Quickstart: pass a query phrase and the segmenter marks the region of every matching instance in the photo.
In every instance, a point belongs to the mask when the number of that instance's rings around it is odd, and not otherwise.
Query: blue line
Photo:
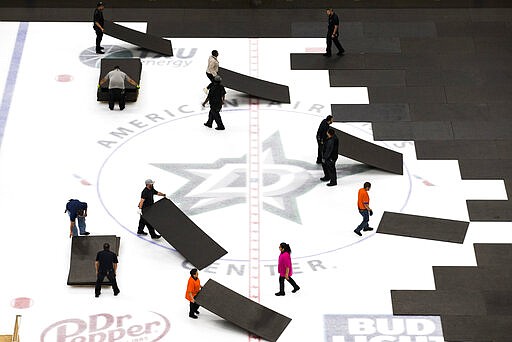
[[[28,22],[20,22],[17,35],[9,69],[4,89],[2,100],[0,107],[0,148],[2,143],[7,119],[9,112],[17,77],[27,33],[28,29]]]

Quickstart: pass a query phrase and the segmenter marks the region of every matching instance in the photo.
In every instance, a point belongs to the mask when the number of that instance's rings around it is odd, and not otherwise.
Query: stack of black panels
[[[113,70],[115,66],[119,66],[120,70],[124,72],[138,84],[140,83],[142,67],[142,64],[140,58],[102,58],[101,63],[99,81],[107,75],[107,73]],[[125,89],[126,101],[134,102],[138,99],[139,89],[125,81]],[[97,90],[97,101],[108,101],[109,97],[108,80]]]
[[[112,235],[106,235],[104,236],[83,236],[73,237],[72,240],[70,266],[67,284],[70,285],[95,285],[96,281],[95,261],[97,253],[103,249],[103,243],[110,243],[110,250],[117,254],[119,253],[120,241],[120,237]],[[104,281],[103,285],[110,285],[110,281]]]

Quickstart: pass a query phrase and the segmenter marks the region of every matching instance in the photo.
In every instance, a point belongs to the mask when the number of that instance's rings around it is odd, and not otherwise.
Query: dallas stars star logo
[[[173,200],[184,212],[190,215],[198,214],[246,202],[248,192],[247,185],[247,155],[236,158],[220,158],[212,163],[185,164],[173,163],[152,163],[151,165],[185,178],[189,181],[171,195]],[[301,223],[300,215],[297,206],[297,198],[320,184],[319,178],[323,176],[323,171],[319,165],[297,160],[287,159],[285,155],[279,132],[276,132],[262,143],[262,176],[261,187],[263,209],[269,212],[299,224]],[[368,166],[362,165],[338,165],[337,170],[340,177],[359,173],[369,170]]]

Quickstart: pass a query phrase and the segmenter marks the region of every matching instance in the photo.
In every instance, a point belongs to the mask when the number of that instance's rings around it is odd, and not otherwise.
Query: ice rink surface
[[[185,292],[190,266],[164,239],[156,241],[135,235],[138,221],[137,206],[146,178],[155,179],[155,189],[165,193],[207,233],[229,251],[226,256],[199,273],[202,284],[212,278],[242,295],[257,294],[254,300],[293,319],[278,341],[366,342],[388,334],[398,341],[399,335],[419,342],[442,341],[439,318],[393,318],[390,289],[434,289],[432,265],[476,265],[472,243],[512,242],[512,223],[471,223],[463,245],[371,233],[359,237],[352,232],[362,219],[356,209],[357,192],[365,181],[371,182],[371,226],[376,228],[384,211],[390,211],[467,221],[466,199],[507,199],[503,181],[461,181],[457,161],[417,161],[412,141],[375,142],[404,154],[404,176],[396,175],[374,169],[342,157],[337,160],[338,186],[330,188],[318,180],[324,174],[316,163],[316,131],[321,120],[330,113],[330,104],[368,104],[367,88],[330,88],[327,71],[290,71],[290,54],[323,48],[324,39],[173,39],[174,57],[161,57],[105,35],[106,57],[140,57],[143,65],[139,101],[127,104],[125,111],[109,111],[107,104],[96,101],[99,56],[94,53],[94,35],[89,23],[25,23],[1,22],[0,81],[3,96],[1,116],[6,117],[0,149],[0,257],[3,271],[0,306],[0,333],[9,333],[15,313],[23,315],[20,334],[23,341],[95,342],[100,341],[185,341],[192,337],[198,341],[248,341],[250,335],[204,309],[197,321],[189,319]],[[116,235],[121,237],[118,278],[121,295],[114,297],[110,288],[104,288],[100,298],[94,298],[93,288],[66,286],[70,255],[69,220],[63,209],[68,199],[77,198],[89,204],[87,228],[93,235]],[[291,104],[279,104],[261,100],[251,106],[246,95],[228,90],[222,115],[226,131],[217,131],[203,126],[209,109],[200,107],[208,81],[204,73],[211,49],[218,49],[221,67],[290,86]],[[293,295],[289,283],[285,297],[276,297],[278,245],[283,241],[291,245],[296,280],[302,289]],[[373,142],[369,123],[333,123],[334,127]],[[257,161],[259,211],[256,215],[247,202],[255,170],[248,160]],[[257,265],[257,277],[249,277],[249,267]],[[145,24],[133,23],[128,26],[144,30]],[[256,136],[260,145],[255,149],[249,147]],[[257,227],[257,244],[251,229]],[[24,26],[27,36],[18,34]]]

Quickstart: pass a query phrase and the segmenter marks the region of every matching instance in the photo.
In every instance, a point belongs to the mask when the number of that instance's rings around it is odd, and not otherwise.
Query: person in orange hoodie
[[[198,270],[195,268],[190,271],[191,278],[190,276],[187,286],[186,294],[185,298],[190,302],[190,306],[189,317],[195,319],[199,317],[195,315],[200,313],[198,310],[200,306],[196,303],[194,297],[198,294],[202,287],[200,284],[200,281],[198,277]]]

